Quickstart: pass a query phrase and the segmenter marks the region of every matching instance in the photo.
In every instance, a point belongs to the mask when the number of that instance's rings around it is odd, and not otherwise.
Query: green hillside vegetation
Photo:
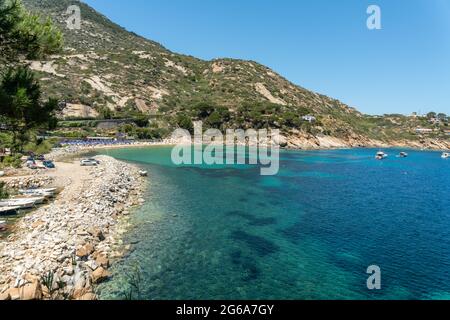
[[[54,97],[68,105],[58,116],[60,120],[87,120],[133,118],[137,121],[148,119],[147,125],[138,125],[146,134],[139,133],[135,136],[163,136],[178,126],[192,131],[193,121],[202,120],[210,127],[222,129],[229,128],[278,128],[287,136],[300,132],[316,135],[325,135],[346,139],[350,137],[360,136],[383,141],[400,138],[417,140],[421,138],[414,133],[415,126],[434,127],[427,122],[414,121],[407,117],[399,119],[390,116],[378,118],[365,115],[339,101],[297,86],[268,68],[256,62],[232,59],[201,60],[194,57],[173,53],[157,43],[143,38],[115,24],[85,4],[77,1],[61,0],[23,0],[27,8],[43,16],[49,16],[64,33],[64,51],[32,65],[41,83],[44,98]],[[81,7],[82,23],[80,30],[69,30],[66,26],[66,10],[72,3]],[[90,121],[87,126],[69,127],[63,121],[57,133],[66,136],[98,134]],[[318,121],[312,123],[303,121],[301,117],[307,114],[313,115]],[[438,130],[435,135],[442,138],[448,137]]]

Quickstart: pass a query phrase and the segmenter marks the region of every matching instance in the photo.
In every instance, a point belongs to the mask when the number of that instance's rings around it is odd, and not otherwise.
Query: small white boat
[[[405,158],[409,156],[408,153],[404,152],[400,152],[399,157],[401,158]]]
[[[450,153],[444,152],[441,157],[441,158],[446,159],[450,158]]]
[[[2,201],[0,201],[0,207],[7,207],[5,208],[12,207],[16,207],[20,209],[30,209],[34,207],[36,203],[36,200],[32,200],[26,199],[20,198],[22,199],[9,199]]]
[[[12,200],[20,199],[34,201],[36,205],[42,204],[46,201],[48,197],[44,196],[35,197],[31,196],[26,196],[23,198],[12,198]]]
[[[18,207],[0,207],[0,215],[6,215],[15,214],[22,208]]]
[[[145,177],[148,176],[148,172],[144,170],[140,170],[142,171],[139,171],[139,173],[141,177]]]
[[[375,158],[378,160],[383,160],[387,158],[388,156],[387,154],[381,151],[380,151],[377,153]]]
[[[54,196],[55,193],[57,189],[55,188],[48,188],[44,189],[32,189],[22,190],[24,189],[19,190],[19,193],[23,195],[34,196],[42,196],[49,197]]]

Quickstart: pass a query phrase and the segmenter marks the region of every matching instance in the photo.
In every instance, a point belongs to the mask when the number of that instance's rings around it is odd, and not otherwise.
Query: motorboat
[[[404,152],[400,152],[399,156],[400,158],[404,158],[408,157],[408,153]]]
[[[444,152],[441,157],[441,158],[446,159],[450,158],[450,153]]]
[[[387,154],[381,151],[380,151],[377,153],[375,158],[378,160],[383,160],[387,158],[388,156]]]

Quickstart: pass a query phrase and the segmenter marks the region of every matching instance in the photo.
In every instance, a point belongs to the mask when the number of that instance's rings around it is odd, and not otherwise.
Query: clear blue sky
[[[334,97],[369,114],[425,112],[432,110],[450,114],[450,0],[241,0],[84,0],[89,4],[118,24],[145,37],[158,42],[173,51],[209,60],[214,58],[225,57],[254,60],[268,66],[291,81],[308,89]],[[367,15],[366,10],[370,3],[380,5],[382,12],[382,30],[369,31],[366,26]]]

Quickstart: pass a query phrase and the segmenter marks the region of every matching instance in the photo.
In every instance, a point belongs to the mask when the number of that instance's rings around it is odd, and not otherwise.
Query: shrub
[[[4,167],[7,167],[20,168],[22,164],[21,157],[21,155],[20,154],[16,154],[12,156],[7,156],[4,158],[2,163]]]
[[[5,199],[9,197],[9,195],[6,189],[6,186],[4,182],[0,182],[0,199]]]

